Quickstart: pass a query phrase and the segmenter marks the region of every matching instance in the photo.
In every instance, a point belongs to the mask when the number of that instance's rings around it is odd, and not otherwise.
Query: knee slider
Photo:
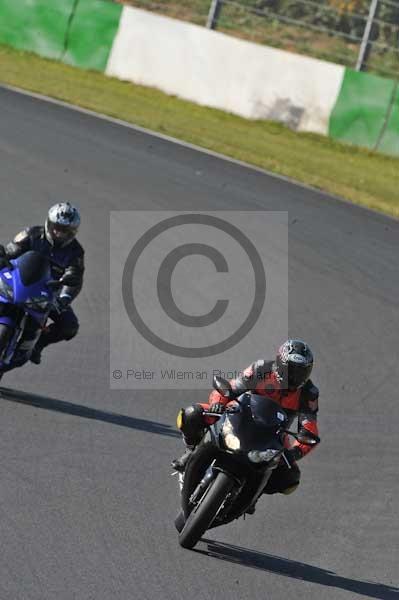
[[[282,494],[287,495],[292,494],[298,488],[299,484],[299,482],[281,491]]]

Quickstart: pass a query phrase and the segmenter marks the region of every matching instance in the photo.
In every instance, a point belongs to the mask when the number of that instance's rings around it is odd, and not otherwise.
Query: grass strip
[[[320,135],[294,132],[280,124],[267,121],[252,121],[217,110],[202,107],[163,93],[157,90],[107,77],[100,73],[82,70],[29,53],[17,51],[8,47],[0,46],[0,82],[12,85],[43,94],[121,119],[192,143],[291,178],[347,199],[355,203],[399,217],[399,159],[386,156],[337,142]]]

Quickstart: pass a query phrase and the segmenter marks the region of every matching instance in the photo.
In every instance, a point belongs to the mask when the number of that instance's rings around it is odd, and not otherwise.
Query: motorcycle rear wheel
[[[206,490],[204,495],[197,506],[191,512],[179,536],[179,544],[184,548],[189,549],[193,548],[210,526],[219,510],[226,498],[227,494],[231,491],[234,486],[234,481],[229,475],[223,472],[219,472],[216,478]]]

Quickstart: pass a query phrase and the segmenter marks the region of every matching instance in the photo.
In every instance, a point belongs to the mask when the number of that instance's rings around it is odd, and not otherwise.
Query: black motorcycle
[[[233,401],[213,425],[208,428],[201,442],[192,453],[186,467],[184,475],[179,475],[182,509],[174,522],[179,534],[179,544],[185,548],[193,548],[208,529],[226,524],[242,516],[247,512],[251,512],[262,493],[274,469],[276,469],[282,459],[290,466],[284,454],[284,437],[289,433],[302,443],[313,445],[319,440],[311,434],[305,436],[287,430],[289,420],[287,415],[280,405],[269,398],[248,392],[235,399],[233,390],[227,381],[215,377],[213,381],[214,388]],[[214,417],[212,413],[204,413]]]

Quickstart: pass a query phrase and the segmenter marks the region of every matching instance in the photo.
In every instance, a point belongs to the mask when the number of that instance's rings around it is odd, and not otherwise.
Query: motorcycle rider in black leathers
[[[258,360],[243,371],[237,379],[230,381],[235,398],[247,391],[251,391],[259,395],[266,396],[278,403],[286,411],[290,425],[296,417],[298,422],[298,432],[319,442],[317,420],[319,390],[309,378],[313,367],[313,355],[308,345],[301,340],[289,339],[279,349],[275,361]],[[203,412],[221,414],[230,400],[214,389],[207,403],[193,405],[181,410],[177,418],[177,425],[183,435],[186,450],[182,457],[173,461],[172,465],[176,471],[183,472],[193,450],[203,437],[205,427],[214,421],[213,417],[204,416]],[[263,492],[269,494],[278,493],[289,494],[299,486],[300,472],[297,461],[307,454],[313,447],[294,440],[290,436],[286,436],[284,441],[286,462],[283,458],[278,467],[273,473]]]
[[[74,285],[64,285],[60,291],[58,301],[59,311],[52,310],[49,316],[52,321],[42,332],[29,359],[36,364],[40,364],[42,350],[48,345],[64,340],[70,340],[78,333],[79,325],[78,319],[70,305],[82,288],[84,268],[84,250],[76,239],[76,235],[80,224],[80,217],[78,209],[67,201],[53,205],[49,210],[44,226],[35,226],[24,229],[6,246],[5,253],[0,259],[0,268],[7,265],[9,259],[14,259],[28,251],[36,251],[49,258],[51,262],[52,278],[62,281],[62,277],[67,275]]]

